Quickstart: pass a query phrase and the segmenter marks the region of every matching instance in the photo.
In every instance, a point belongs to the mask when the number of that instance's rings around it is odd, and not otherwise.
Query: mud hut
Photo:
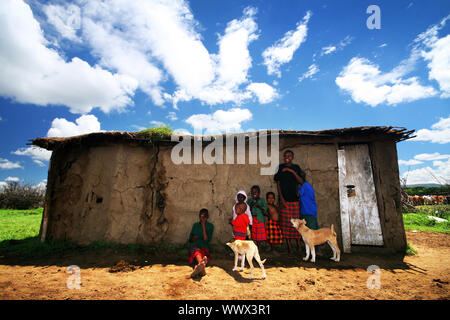
[[[284,151],[289,149],[295,152],[294,160],[307,174],[307,180],[315,188],[318,211],[318,221],[320,228],[334,224],[341,249],[347,252],[377,248],[394,252],[405,252],[406,240],[401,211],[401,198],[396,143],[411,137],[412,132],[403,128],[383,127],[355,127],[317,131],[287,131],[281,130],[250,132],[224,136],[195,136],[167,137],[155,140],[136,132],[103,132],[65,138],[35,138],[31,144],[53,151],[50,162],[45,207],[40,233],[41,239],[69,240],[82,244],[98,241],[149,244],[163,242],[184,243],[202,207],[210,211],[210,220],[215,226],[213,243],[222,243],[231,239],[231,228],[228,223],[236,192],[240,190],[249,190],[252,185],[259,184],[263,196],[269,191],[276,191],[276,185],[270,172],[276,162],[281,163]],[[257,149],[265,143],[269,146],[266,155]],[[182,140],[185,148],[179,153]],[[268,159],[277,160],[272,162],[269,169]]]

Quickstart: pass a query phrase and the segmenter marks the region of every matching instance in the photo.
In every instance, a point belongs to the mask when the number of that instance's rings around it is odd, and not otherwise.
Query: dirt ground
[[[149,257],[137,255],[123,254],[117,252],[87,253],[72,252],[62,256],[30,261],[12,261],[0,257],[0,299],[168,299],[208,300],[213,299],[235,300],[258,299],[284,300],[329,299],[449,299],[450,243],[450,235],[434,233],[406,231],[408,240],[419,253],[414,256],[407,256],[402,259],[387,255],[354,253],[342,255],[340,263],[323,258],[318,258],[315,263],[305,262],[298,257],[289,257],[284,254],[279,257],[275,257],[266,253],[261,253],[262,259],[267,258],[265,265],[267,274],[265,281],[261,279],[261,271],[255,262],[255,280],[249,280],[250,272],[247,264],[244,272],[232,272],[233,257],[227,254],[214,257],[206,269],[207,275],[200,279],[185,279],[192,269],[183,260],[166,257]],[[67,282],[72,275],[66,272],[69,265],[76,265],[80,267],[81,289],[68,289]],[[366,269],[371,265],[377,265],[380,269],[380,289],[368,289],[367,280],[371,276]]]

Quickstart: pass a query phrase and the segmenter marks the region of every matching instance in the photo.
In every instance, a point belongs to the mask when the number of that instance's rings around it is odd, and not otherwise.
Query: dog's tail
[[[331,228],[331,232],[333,236],[336,236],[336,234],[334,230],[334,226],[332,223]]]

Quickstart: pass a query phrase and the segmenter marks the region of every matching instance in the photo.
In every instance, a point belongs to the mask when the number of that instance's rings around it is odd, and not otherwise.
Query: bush
[[[26,182],[22,184],[18,182],[9,182],[3,189],[0,193],[0,208],[7,209],[19,209],[17,210],[35,209],[43,206],[45,199],[45,191],[40,188],[32,186]]]

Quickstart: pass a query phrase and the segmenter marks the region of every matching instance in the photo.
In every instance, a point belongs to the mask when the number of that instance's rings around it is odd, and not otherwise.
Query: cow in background
[[[428,196],[423,196],[425,206],[426,205],[432,205],[434,204],[434,200],[433,196],[430,196],[426,195]]]

